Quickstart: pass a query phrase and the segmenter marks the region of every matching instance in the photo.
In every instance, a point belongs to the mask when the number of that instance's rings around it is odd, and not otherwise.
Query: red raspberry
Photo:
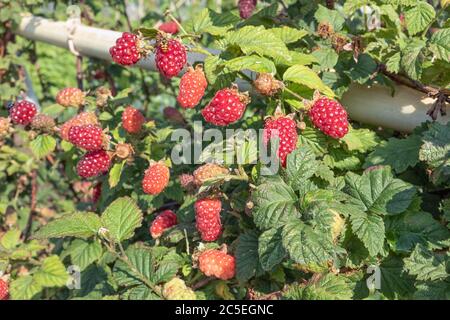
[[[0,301],[3,300],[8,300],[9,298],[9,286],[7,282],[2,279],[0,279]]]
[[[166,210],[161,213],[154,219],[150,228],[150,233],[153,238],[158,238],[162,235],[165,230],[177,224],[177,217],[175,213],[170,210]]]
[[[71,119],[65,122],[60,128],[60,135],[63,140],[69,141],[69,132],[71,127],[73,126],[92,125],[98,125],[99,123],[95,113],[91,112],[82,112]]]
[[[175,22],[171,21],[169,22],[165,22],[161,24],[158,28],[161,31],[171,34],[176,34],[179,32],[178,27],[178,26]]]
[[[181,107],[186,108],[193,108],[199,103],[203,96],[205,92],[207,85],[207,81],[201,65],[197,65],[194,71],[193,67],[189,67],[187,72],[182,76],[179,87],[179,93],[177,99]]]
[[[143,180],[142,185],[144,193],[153,195],[157,195],[163,191],[168,184],[170,177],[170,172],[167,166],[160,162],[153,164],[145,171]]]
[[[232,279],[235,275],[235,258],[219,250],[214,249],[210,249],[203,252],[199,255],[199,269],[207,276],[213,276],[220,279],[225,280]]]
[[[182,173],[179,177],[181,187],[187,190],[190,190],[193,185],[194,179],[193,175]]]
[[[238,5],[240,16],[242,19],[246,19],[250,17],[255,9],[256,8],[257,0],[239,0],[238,3]]]
[[[327,135],[331,137],[336,139],[344,137],[348,132],[348,122],[347,113],[340,103],[336,101],[326,97],[320,97],[314,101],[310,110],[309,111],[309,115],[311,120],[315,127],[316,127]]]
[[[211,101],[202,111],[202,115],[207,122],[220,126],[225,126],[238,120],[242,117],[246,107],[250,100],[247,93],[239,93],[236,88],[227,89],[222,89],[217,92]]]
[[[200,186],[207,180],[210,179],[220,176],[226,175],[230,172],[225,168],[217,164],[212,163],[208,163],[203,165],[198,168],[193,172],[194,180],[195,185]]]
[[[158,40],[157,45],[156,51],[155,60],[157,67],[161,74],[167,78],[171,78],[179,74],[179,73],[183,68],[186,63],[187,59],[186,49],[183,44],[179,41],[175,39],[163,39]]]
[[[94,185],[92,199],[93,203],[97,203],[101,196],[102,190],[102,183],[98,182],[95,186]]]
[[[16,102],[12,107],[9,112],[13,123],[16,124],[26,125],[30,124],[37,112],[37,109],[35,105],[31,102],[25,100],[21,100],[23,101]]]
[[[76,126],[72,126],[69,131],[69,141],[76,146],[80,148],[84,149],[88,151],[93,151],[101,149],[103,144],[104,139],[104,135],[102,130],[99,126],[88,124],[89,125]]]
[[[66,88],[61,90],[60,90],[56,96],[56,102],[62,106],[67,107],[81,107],[85,102],[85,95],[83,91],[77,88]]]
[[[200,199],[195,202],[194,207],[196,215],[196,227],[200,234],[203,241],[213,241],[217,240],[220,235],[222,231],[222,226],[220,218],[221,207],[222,208],[220,199],[216,199],[204,198],[205,199]]]
[[[134,134],[139,133],[145,121],[145,119],[141,112],[135,108],[131,106],[127,106],[122,114],[122,125],[125,130],[129,133]]]
[[[279,137],[279,146],[277,151],[277,155],[279,158],[283,167],[287,166],[286,165],[286,158],[292,151],[296,149],[297,142],[298,138],[295,121],[289,116],[284,116],[279,108],[277,110],[274,117],[267,118],[265,122],[264,129],[263,140],[266,146],[269,140],[276,137]]]
[[[95,150],[97,151],[92,151],[85,154],[80,160],[77,165],[77,172],[79,176],[83,178],[87,178],[97,176],[103,173],[107,172],[111,164],[111,160],[107,152],[103,150]]]
[[[114,61],[115,62],[121,65],[126,65],[124,66],[133,65],[140,60],[142,56],[140,52],[139,45],[139,38],[134,34],[128,32],[124,32],[121,37],[116,40],[116,45],[110,48],[109,52]]]

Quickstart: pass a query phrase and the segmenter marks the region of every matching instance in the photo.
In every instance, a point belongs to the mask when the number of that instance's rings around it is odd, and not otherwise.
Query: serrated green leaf
[[[366,159],[364,166],[366,168],[376,165],[390,165],[396,173],[401,173],[410,167],[414,167],[419,161],[419,151],[422,144],[422,140],[420,136],[416,135],[411,135],[404,139],[391,138],[386,142],[379,145]]]
[[[258,252],[258,235],[254,232],[248,232],[250,233],[243,234],[239,237],[237,246],[236,251],[236,277],[241,281],[246,281],[257,274],[258,270],[260,267]]]
[[[438,59],[441,59],[445,61],[450,61],[450,28],[446,28],[438,31],[434,33],[433,34],[430,40],[430,47],[431,51],[435,54]]]
[[[140,227],[143,219],[143,214],[133,199],[128,197],[123,197],[117,199],[109,205],[103,213],[101,218],[102,224],[105,228],[109,230],[109,233],[115,241],[122,242],[120,241],[126,240],[132,237],[136,228]]]
[[[442,280],[448,277],[449,275],[446,270],[446,264],[449,257],[444,254],[436,254],[428,250],[422,245],[417,245],[411,256],[405,259],[405,269],[408,270],[409,274],[414,275],[419,280],[432,280],[430,281]]]
[[[7,250],[11,250],[15,248],[20,242],[20,237],[21,233],[20,230],[16,229],[12,229],[8,231],[1,237],[0,241],[0,245]]]
[[[281,228],[274,228],[268,230],[264,232],[259,236],[258,253],[260,262],[264,270],[270,271],[277,265],[282,261],[286,254],[282,242]]]
[[[407,75],[416,80],[418,80],[422,73],[422,65],[420,57],[420,53],[425,46],[426,42],[420,39],[415,38],[411,39],[403,50],[402,53],[401,65],[407,74]]]
[[[296,221],[291,221],[284,226],[282,232],[282,242],[285,249],[293,261],[302,264],[308,264],[312,263],[321,264],[333,260],[334,256],[334,247],[331,241],[319,233],[314,232],[312,228],[298,220]]]
[[[10,291],[12,300],[28,300],[35,299],[42,289],[42,287],[39,283],[34,280],[33,276],[27,275],[18,278],[12,281],[10,285]]]
[[[349,131],[341,140],[345,142],[347,146],[348,150],[353,151],[366,152],[374,148],[378,144],[380,140],[376,134],[376,133],[370,130],[366,129],[355,129],[351,128]]]
[[[34,154],[37,158],[42,158],[46,156],[54,151],[56,147],[56,141],[52,136],[44,134],[39,134],[32,142],[31,140],[30,146]]]
[[[295,42],[307,35],[309,33],[305,30],[297,29],[285,26],[281,27],[275,28],[270,29],[270,33],[271,32],[277,37],[282,40],[286,44]]]
[[[93,213],[88,212],[86,213],[80,213],[68,214],[50,222],[37,231],[34,235],[34,238],[38,239],[66,237],[71,236],[81,238],[87,238],[96,235],[101,225],[100,217]]]
[[[302,148],[298,148],[289,154],[287,158],[286,172],[288,180],[291,186],[294,190],[298,190],[300,185],[314,174],[318,167],[318,163],[315,156],[314,152],[307,146],[303,146]]]
[[[249,70],[260,73],[269,73],[276,74],[276,69],[274,63],[266,58],[254,55],[249,56],[244,56],[236,58],[226,61],[225,65],[229,70],[234,71]]]
[[[300,215],[295,205],[297,198],[293,189],[282,181],[275,182],[269,182],[259,185],[253,194],[253,201],[255,205],[255,209],[253,213],[253,217],[256,225],[263,229],[273,228],[274,227],[279,226],[288,221],[289,219],[297,217]]]
[[[337,32],[341,30],[343,25],[345,21],[344,17],[337,11],[328,9],[325,7],[319,4],[318,8],[314,15],[315,18],[318,23],[325,22],[327,22],[332,25],[334,31]]]
[[[291,285],[283,294],[283,298],[297,300],[348,300],[352,298],[353,292],[351,287],[343,276],[328,273],[320,278],[318,281],[311,281],[305,285]]]
[[[398,73],[400,69],[401,53],[399,52],[397,52],[390,57],[389,58],[386,63],[386,67],[387,71],[394,73]]]
[[[435,9],[431,5],[424,1],[418,1],[416,6],[411,8],[405,12],[405,20],[407,29],[410,35],[414,35],[424,30],[432,21],[435,17]]]
[[[41,266],[37,272],[33,276],[34,280],[38,283],[43,287],[58,287],[66,285],[67,281],[69,277],[65,267],[58,256],[54,255],[48,257],[43,261]]]
[[[383,215],[388,214],[393,215],[401,213],[406,210],[411,203],[417,190],[411,185],[401,180],[394,178],[389,167],[381,167],[363,173],[363,175],[359,176],[351,172],[347,173],[346,178],[346,183],[345,192],[351,196],[350,203],[357,206],[363,211]]]
[[[351,213],[350,218],[351,223],[353,231],[364,244],[368,251],[371,256],[375,256],[382,251],[384,245],[385,235],[385,229],[383,220],[380,216],[373,214],[355,210]]]
[[[267,30],[262,26],[254,27],[256,26],[246,26],[238,30],[227,33],[225,37],[226,40],[229,44],[239,46],[244,53],[248,55],[253,53],[274,58],[280,57],[284,59],[291,60],[289,52],[282,40],[281,40],[268,30]]]
[[[99,242],[95,241],[87,241],[79,239],[75,239],[70,245],[65,252],[65,254],[70,255],[72,264],[78,266],[81,272],[94,262],[100,259],[103,252],[102,246]]]
[[[313,51],[312,54],[317,60],[319,64],[319,70],[324,70],[331,69],[335,66],[337,62],[339,57],[337,53],[333,49],[329,48],[320,48],[320,49]]]
[[[375,73],[377,69],[377,64],[375,60],[369,55],[364,53],[359,55],[357,62],[351,59],[351,64],[349,72],[348,72],[352,80],[357,82],[363,84],[371,78]]]
[[[433,217],[430,213],[419,211],[417,212],[413,211],[409,212],[409,211],[401,215],[393,217],[387,220],[387,233],[395,251],[402,253],[412,251],[415,246],[419,244],[435,249],[440,249],[446,246],[446,243],[450,237],[450,231],[436,220]]]
[[[108,180],[110,188],[114,188],[119,182],[121,177],[122,171],[126,162],[126,160],[123,160],[123,161],[116,163],[115,163],[109,171],[109,178]]]
[[[291,81],[299,84],[304,85],[312,89],[316,89],[326,95],[331,96],[335,96],[331,89],[324,84],[320,78],[314,71],[307,67],[302,65],[294,65],[287,69],[283,75],[283,81]]]
[[[421,282],[416,285],[417,290],[414,294],[414,299],[421,300],[450,300],[450,284],[448,281],[444,281],[434,282],[428,281],[426,282]]]
[[[409,298],[412,294],[414,290],[414,279],[404,271],[404,264],[401,258],[394,256],[390,256],[381,263],[379,267],[380,277],[380,289],[383,294],[389,299]]]

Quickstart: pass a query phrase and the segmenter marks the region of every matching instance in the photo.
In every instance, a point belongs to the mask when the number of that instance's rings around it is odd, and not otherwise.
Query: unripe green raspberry
[[[194,291],[186,286],[184,281],[178,278],[174,278],[168,282],[164,285],[163,292],[164,297],[169,300],[196,300],[196,295]]]

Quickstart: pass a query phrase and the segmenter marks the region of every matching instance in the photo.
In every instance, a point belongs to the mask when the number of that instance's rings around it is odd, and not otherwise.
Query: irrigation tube
[[[354,84],[343,97],[342,102],[347,109],[351,119],[365,123],[411,133],[414,128],[430,118],[426,115],[426,111],[430,108],[434,100],[426,97],[422,93],[398,84],[394,97],[392,97],[388,88],[376,86],[370,88]],[[60,47],[69,49],[69,38],[71,38],[76,51],[83,56],[91,57],[111,61],[111,57],[108,49],[115,44],[116,39],[120,37],[121,33],[116,31],[101,29],[78,24],[70,33],[70,28],[68,23],[64,21],[54,21],[33,16],[24,16],[18,28],[15,32],[19,35],[31,40],[40,41]],[[156,70],[153,54],[149,56],[141,61],[135,66],[148,70]],[[202,61],[206,58],[204,54],[189,52],[188,57],[188,62]],[[243,81],[237,84],[244,90],[249,90],[248,82]],[[450,115],[438,118],[441,123],[448,123]]]

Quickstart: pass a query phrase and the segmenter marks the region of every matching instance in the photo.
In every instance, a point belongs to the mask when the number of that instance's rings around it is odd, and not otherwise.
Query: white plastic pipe
[[[365,123],[394,129],[399,131],[410,132],[421,123],[430,119],[425,113],[431,106],[434,100],[426,97],[420,92],[401,85],[396,86],[396,94],[392,97],[388,88],[380,86],[375,86],[370,88],[354,84],[343,97],[342,102],[347,109],[351,119]],[[74,47],[81,55],[111,61],[109,50],[115,43],[116,39],[122,34],[119,32],[86,26],[78,24],[72,35]],[[16,32],[17,34],[34,41],[40,41],[64,48],[70,48],[68,43],[70,24],[66,22],[54,21],[32,16],[24,16]],[[150,55],[145,59],[140,61],[136,66],[149,70],[156,70],[154,55]],[[191,63],[204,60],[206,55],[189,52],[187,61]],[[246,81],[237,82],[242,90],[250,90],[249,85]],[[441,123],[448,123],[450,115],[438,118]],[[214,53],[218,51],[209,50]]]
[[[422,123],[431,119],[426,113],[429,108],[433,105],[435,99],[428,97],[423,93],[408,87],[401,85],[396,85],[394,96],[391,96],[391,89],[380,85],[369,87],[358,85],[352,85],[350,89],[344,94],[341,102],[346,107],[351,119],[364,123],[393,129],[405,132],[410,132]],[[437,121],[443,123],[447,123],[450,119],[448,114],[445,116],[439,116]]]
[[[63,48],[69,49],[69,31],[71,26],[68,22],[60,21],[55,21],[33,16],[23,16],[20,24],[15,33],[31,40],[44,42],[50,44]],[[83,56],[92,57],[109,61],[113,61],[108,51],[115,43],[122,33],[115,31],[91,27],[80,24],[75,27],[73,34],[73,43],[76,50]],[[149,70],[156,70],[156,67],[153,53],[135,65],[138,67]],[[203,61],[206,55],[190,52],[188,56],[188,62],[191,64],[196,61]]]

